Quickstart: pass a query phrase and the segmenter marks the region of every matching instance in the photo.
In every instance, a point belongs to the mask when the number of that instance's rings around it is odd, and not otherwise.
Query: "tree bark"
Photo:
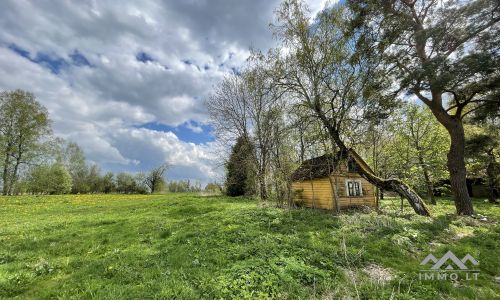
[[[436,114],[433,110],[433,113],[437,116],[439,115],[438,119],[444,126],[450,134],[451,141],[450,150],[447,155],[447,165],[450,175],[451,188],[456,208],[457,215],[473,215],[474,211],[470,197],[467,189],[466,180],[466,170],[464,156],[465,158],[465,135],[462,121],[459,117],[450,116],[446,113],[441,114]]]

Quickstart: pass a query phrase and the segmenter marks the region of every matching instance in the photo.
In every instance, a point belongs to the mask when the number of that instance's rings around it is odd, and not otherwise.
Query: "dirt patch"
[[[429,245],[434,247],[438,247],[443,246],[443,244],[435,242],[430,242]]]
[[[395,271],[390,268],[384,268],[381,266],[375,264],[371,264],[361,269],[361,270],[367,273],[370,281],[373,282],[386,282],[392,280],[395,276]],[[341,268],[349,282],[359,284],[361,280],[358,273],[354,270],[347,269],[345,268]]]
[[[389,281],[391,280],[396,276],[392,275],[396,272],[393,269],[389,268],[384,268],[381,266],[375,264],[371,264],[361,270],[366,271],[369,275],[370,281],[374,282]]]
[[[459,232],[452,236],[451,239],[455,241],[464,238],[462,237],[471,236],[473,233],[473,231],[467,231],[463,232]]]

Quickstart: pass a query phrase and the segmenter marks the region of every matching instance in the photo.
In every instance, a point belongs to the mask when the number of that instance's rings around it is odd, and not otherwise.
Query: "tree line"
[[[494,203],[492,188],[500,182],[498,133],[500,114],[499,32],[500,5],[494,1],[409,2],[400,0],[379,1],[373,0],[349,0],[341,4],[329,4],[313,18],[309,18],[310,10],[302,0],[286,0],[277,6],[274,12],[276,21],[270,27],[279,45],[265,52],[252,48],[245,67],[225,76],[220,84],[216,85],[205,103],[218,145],[216,164],[226,175],[226,190],[230,195],[257,194],[263,199],[275,197],[279,205],[293,205],[290,176],[297,166],[306,159],[331,152],[349,158],[349,147],[357,150],[374,169],[375,174],[361,174],[376,186],[378,198],[391,188],[412,203],[422,203],[420,197],[427,198],[430,204],[435,204],[433,192],[439,180],[448,179],[458,215],[474,215],[474,210],[466,186],[466,176],[482,177],[487,181],[489,200]],[[430,215],[429,209],[416,212],[425,215]],[[405,188],[404,181],[414,189]]]
[[[163,192],[198,192],[203,189],[214,190],[218,184],[214,182],[207,183],[197,179],[194,183],[189,180],[167,180],[165,174],[175,166],[169,162],[150,167],[148,171],[135,173],[123,172],[116,173],[110,172],[103,174],[101,167],[94,163],[88,163],[81,147],[75,141],[66,141],[53,135],[48,110],[37,101],[33,93],[19,90],[0,93],[0,166],[2,173],[0,184],[3,195],[36,194],[64,194],[69,193],[76,194],[99,193],[134,193],[139,194]]]

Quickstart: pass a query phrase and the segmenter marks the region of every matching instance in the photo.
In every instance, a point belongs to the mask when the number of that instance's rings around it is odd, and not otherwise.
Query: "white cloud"
[[[8,0],[0,2],[0,90],[12,91],[18,88],[33,92],[39,101],[49,109],[55,133],[59,136],[77,141],[91,160],[113,171],[142,170],[165,159],[171,160],[179,166],[171,173],[180,178],[198,178],[210,175],[210,145],[186,143],[170,132],[166,133],[133,128],[138,125],[153,122],[176,126],[184,124],[196,134],[204,131],[199,125],[206,121],[207,114],[203,103],[214,85],[220,82],[223,73],[244,65],[251,45],[265,51],[275,43],[267,24],[275,21],[272,12],[279,0],[241,1],[237,3],[229,0],[201,1],[94,1],[25,1]],[[59,71],[48,63],[31,60],[50,60],[62,65]],[[13,50],[14,45],[29,54],[29,60]],[[138,53],[145,53],[151,60],[137,61]]]

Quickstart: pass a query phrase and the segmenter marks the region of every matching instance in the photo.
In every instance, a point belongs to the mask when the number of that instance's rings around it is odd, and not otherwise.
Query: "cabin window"
[[[346,186],[347,196],[362,196],[362,191],[361,180],[346,180]]]

